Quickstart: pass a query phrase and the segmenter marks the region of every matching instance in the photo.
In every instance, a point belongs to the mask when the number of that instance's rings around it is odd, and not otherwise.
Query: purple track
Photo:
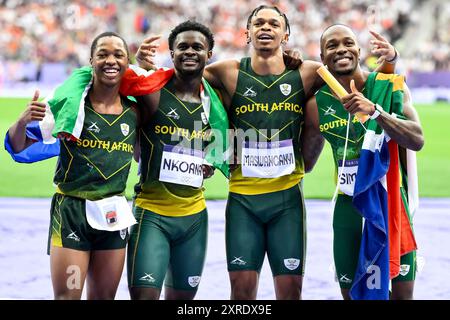
[[[0,299],[53,299],[49,267],[49,258],[46,254],[50,199],[0,198]],[[450,242],[450,199],[421,199],[420,207],[414,219],[416,237],[419,247],[418,255],[419,267],[415,287],[415,299],[450,299],[450,251],[447,246]],[[341,299],[338,285],[334,280],[332,253],[332,223],[330,201],[306,200],[308,233],[306,271],[303,287],[303,299]],[[229,299],[229,286],[225,260],[224,223],[225,201],[208,201],[209,219],[209,238],[206,264],[196,299]],[[273,283],[267,260],[262,270],[259,287],[258,299],[274,299]],[[125,269],[116,299],[129,299],[126,277]]]

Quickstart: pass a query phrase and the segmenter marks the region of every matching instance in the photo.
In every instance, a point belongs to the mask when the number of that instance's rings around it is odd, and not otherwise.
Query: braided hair
[[[266,5],[260,5],[252,11],[248,18],[247,23],[247,30],[251,29],[250,28],[252,18],[258,14],[258,12],[262,10],[263,9],[269,9],[274,10],[281,16],[282,16],[285,22],[287,34],[290,35],[290,25],[287,17],[284,13],[280,11],[278,7],[274,6]]]

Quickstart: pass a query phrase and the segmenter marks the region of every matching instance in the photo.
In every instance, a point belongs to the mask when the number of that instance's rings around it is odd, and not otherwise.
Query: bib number
[[[160,181],[168,182],[177,184],[190,186],[198,188],[203,184],[203,167],[204,159],[203,152],[198,150],[169,145],[165,145],[163,151],[161,162],[159,178]]]
[[[241,162],[242,168],[242,173],[244,177],[270,178],[274,178],[290,174],[295,170],[295,157],[293,148],[292,139],[272,142],[253,142],[245,141],[243,145]]]
[[[358,159],[354,159],[350,160],[346,160],[343,168],[342,165],[342,160],[339,160],[338,163],[339,165],[338,172],[340,172],[339,181],[339,187],[342,192],[349,196],[353,196],[356,178],[358,167]]]

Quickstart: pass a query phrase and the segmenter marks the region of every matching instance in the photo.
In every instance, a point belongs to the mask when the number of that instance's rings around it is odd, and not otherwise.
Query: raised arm
[[[371,44],[375,47],[372,49],[372,53],[379,56],[379,57],[376,63],[380,65],[375,69],[376,72],[380,72],[388,74],[393,74],[395,71],[395,66],[398,59],[398,52],[390,42],[378,33],[374,31],[370,31],[374,39],[371,40]]]
[[[35,142],[35,141],[26,136],[26,127],[30,122],[35,121],[42,121],[45,115],[46,105],[42,102],[38,102],[39,96],[39,92],[37,89],[34,94],[33,98],[17,121],[12,125],[8,131],[9,135],[10,142],[14,152],[18,153],[22,151],[29,146]]]
[[[324,145],[324,139],[320,132],[319,127],[319,118],[316,100],[314,96],[308,100],[304,112],[305,117],[305,121],[301,136],[301,149],[304,161],[305,171],[307,173],[311,171],[316,163],[319,157]]]
[[[424,140],[423,133],[417,112],[413,106],[409,89],[405,83],[404,90],[403,114],[407,119],[402,119],[395,117],[395,116],[383,111],[377,118],[377,122],[384,128],[388,135],[402,147],[415,151],[421,150],[424,144]]]

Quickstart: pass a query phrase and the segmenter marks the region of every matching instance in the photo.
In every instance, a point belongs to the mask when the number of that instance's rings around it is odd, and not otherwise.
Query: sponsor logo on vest
[[[291,85],[286,83],[282,84],[280,84],[280,90],[282,94],[286,96],[290,94],[291,92]]]
[[[100,132],[100,128],[97,126],[97,122],[91,122],[91,124],[87,129],[88,131],[92,131],[93,132],[98,133]]]
[[[409,273],[410,269],[410,265],[405,264],[401,264],[403,265],[400,265],[400,275],[405,276]]]
[[[290,270],[294,270],[298,268],[300,264],[300,260],[295,258],[286,258],[288,259],[284,259],[284,264],[286,268]]]
[[[172,118],[176,120],[177,120],[181,117],[177,114],[176,109],[175,107],[175,109],[169,108],[172,110],[166,114],[166,116]]]
[[[326,111],[325,109],[324,115],[332,115],[336,113],[336,110],[333,109],[332,106],[328,106],[327,109]]]
[[[191,287],[197,287],[199,285],[201,277],[199,276],[189,276],[188,278],[188,282]]]
[[[121,123],[123,124],[120,124],[120,128],[123,135],[126,136],[129,134],[129,125],[125,123]]]
[[[255,97],[257,95],[256,91],[253,90],[253,87],[248,88],[248,87],[245,88],[248,89],[244,92],[243,96],[246,97]]]

